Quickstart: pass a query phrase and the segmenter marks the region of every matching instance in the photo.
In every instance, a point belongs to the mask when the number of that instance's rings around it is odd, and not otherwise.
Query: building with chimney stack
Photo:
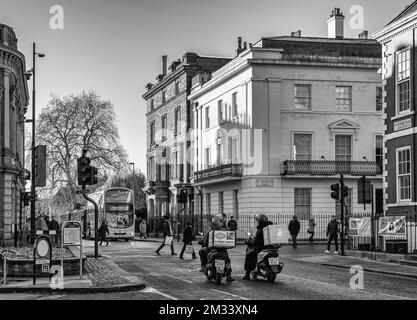
[[[1,245],[10,245],[14,243],[14,239],[22,216],[26,217],[23,211],[22,194],[25,190],[24,147],[24,118],[27,108],[29,98],[25,73],[26,71],[24,55],[18,51],[17,44],[17,39],[15,33],[11,27],[0,24],[0,235]]]
[[[297,215],[305,231],[309,219],[318,215],[340,213],[340,204],[331,198],[330,185],[338,182],[340,174],[344,174],[345,182],[349,189],[346,205],[348,215],[372,211],[369,205],[358,204],[357,181],[364,174],[374,185],[375,212],[382,213],[382,145],[383,127],[381,101],[381,80],[378,71],[381,67],[381,47],[377,41],[368,39],[364,33],[356,39],[344,39],[343,30],[344,15],[336,7],[328,21],[328,37],[302,37],[300,29],[291,35],[264,38],[238,52],[237,57],[213,73],[209,81],[194,79],[190,98],[194,115],[194,186],[201,197],[195,204],[195,211],[203,216],[221,213],[238,218],[240,237],[253,225],[253,215],[257,213],[268,214],[274,222],[289,223],[279,217],[291,219],[293,214]],[[325,238],[325,225],[318,225],[318,237]]]
[[[146,91],[143,97],[146,101],[147,133],[147,180],[144,190],[147,195],[148,221],[152,224],[166,214],[170,214],[176,217],[179,214],[192,214],[193,210],[194,189],[191,184],[191,178],[193,174],[192,164],[190,160],[190,152],[191,142],[189,138],[193,125],[193,115],[188,98],[193,78],[198,77],[200,81],[206,81],[211,78],[211,73],[229,62],[230,58],[205,57],[191,52],[183,54],[181,59],[172,62],[168,68],[167,61],[167,56],[162,56],[161,65],[161,71],[156,78],[156,82],[147,84]],[[180,190],[185,190],[185,203],[177,204],[177,198]],[[153,224],[150,229],[155,230]]]
[[[403,234],[394,241],[407,240],[407,253],[414,253],[417,249],[416,224],[417,202],[417,121],[416,108],[417,98],[416,93],[417,84],[415,80],[417,75],[415,67],[417,28],[417,0],[407,7],[381,30],[373,34],[373,38],[379,41],[382,46],[382,59],[383,99],[384,137],[384,161],[383,165],[384,189],[384,210],[386,215],[390,216],[405,217],[406,221],[406,227]]]

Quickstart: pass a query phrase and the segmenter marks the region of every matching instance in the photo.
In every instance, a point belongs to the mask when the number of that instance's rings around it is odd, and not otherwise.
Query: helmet
[[[266,222],[268,221],[268,217],[264,214],[263,214],[261,215],[260,216],[259,221]]]

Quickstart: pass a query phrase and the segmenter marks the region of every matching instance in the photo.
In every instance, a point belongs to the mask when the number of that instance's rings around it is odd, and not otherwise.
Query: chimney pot
[[[244,42],[244,44],[243,49],[246,50],[247,48],[247,42]]]
[[[242,37],[238,37],[238,49],[241,49],[242,47]]]
[[[167,55],[163,55],[162,57],[161,64],[161,73],[162,75],[166,75],[167,73]]]
[[[296,32],[291,32],[291,36],[294,37],[301,37],[301,30],[297,30]]]
[[[368,31],[364,30],[366,31],[361,32],[358,36],[359,36],[359,39],[368,39]]]

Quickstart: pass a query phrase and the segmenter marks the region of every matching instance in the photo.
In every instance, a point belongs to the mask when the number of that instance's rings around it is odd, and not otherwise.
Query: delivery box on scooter
[[[285,225],[269,225],[263,229],[264,245],[274,245],[279,244],[288,243],[290,238],[290,235]]]
[[[229,249],[227,248],[232,248],[236,247],[236,232],[234,231],[213,230],[209,232],[209,247],[220,248]]]

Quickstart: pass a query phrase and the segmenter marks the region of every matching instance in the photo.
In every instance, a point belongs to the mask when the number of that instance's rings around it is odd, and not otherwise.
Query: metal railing
[[[207,181],[205,180],[227,177],[242,177],[242,164],[234,164],[230,163],[230,164],[221,165],[212,167],[195,173],[195,181],[198,182]]]
[[[376,176],[382,174],[382,166],[380,163],[373,161],[339,161],[317,160],[286,160],[284,163],[284,175],[333,175],[344,174],[356,176]]]

